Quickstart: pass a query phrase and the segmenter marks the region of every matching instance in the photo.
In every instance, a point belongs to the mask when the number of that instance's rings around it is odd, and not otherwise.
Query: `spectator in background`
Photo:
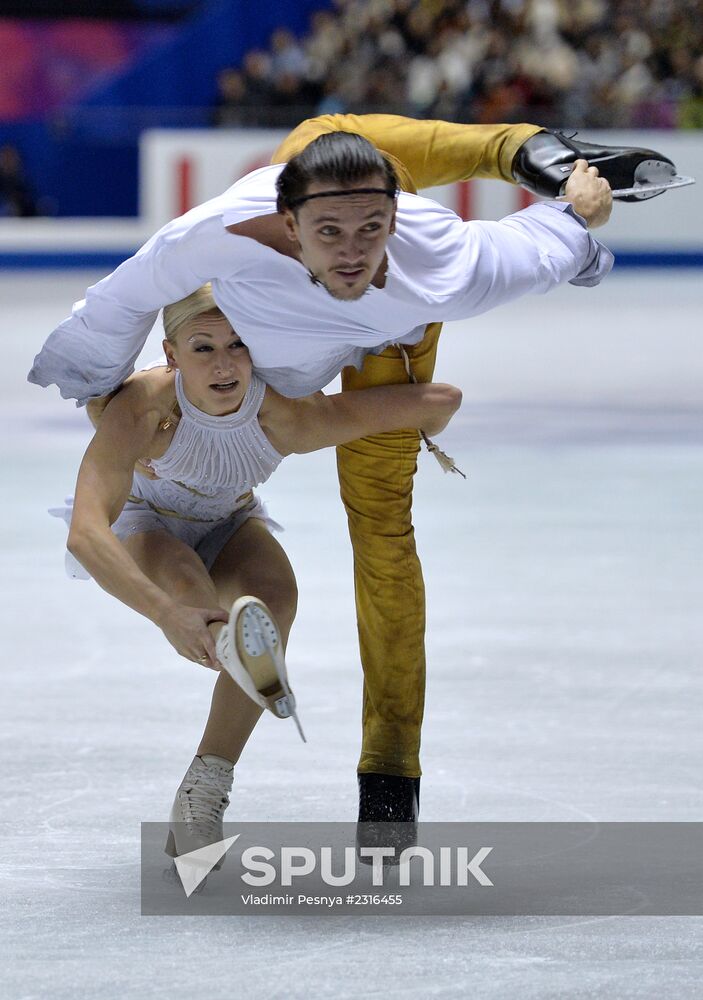
[[[347,103],[344,98],[340,79],[337,75],[333,73],[324,81],[322,95],[316,107],[315,114],[317,116],[325,114],[344,114],[348,111]]]
[[[30,187],[25,177],[21,157],[16,147],[7,143],[0,148],[0,217],[31,217],[37,215],[37,207]]]
[[[700,55],[692,65],[691,82],[691,92],[681,100],[678,110],[678,123],[680,127],[688,129],[703,129],[703,55]]]
[[[261,50],[251,50],[243,59],[243,70],[248,98],[254,106],[264,109],[271,105],[273,98],[273,86],[271,80],[271,60],[267,53]]]
[[[305,78],[308,66],[305,54],[293,35],[289,30],[281,28],[274,31],[271,37],[271,73],[274,83],[278,81],[284,76],[295,77],[301,80]]]
[[[302,119],[310,117],[314,114],[320,95],[319,89],[306,80],[298,76],[292,71],[285,71],[278,76],[275,82],[272,100],[272,107],[268,116],[268,123],[277,127],[294,127]]]
[[[250,119],[251,103],[244,75],[241,71],[231,68],[226,68],[217,75],[217,85],[218,91],[215,105],[212,116],[212,124],[218,127],[232,127],[252,124]]]
[[[272,86],[272,108],[269,116],[269,124],[281,127],[294,127],[300,120],[313,115],[322,91],[321,84],[310,75],[307,55],[290,30],[284,28],[280,28],[272,33],[270,43],[270,55],[269,80]]]
[[[345,38],[338,20],[328,11],[320,11],[312,15],[311,22],[311,32],[305,43],[305,52],[307,63],[307,70],[309,78],[323,84],[330,68],[337,63],[345,44]]]

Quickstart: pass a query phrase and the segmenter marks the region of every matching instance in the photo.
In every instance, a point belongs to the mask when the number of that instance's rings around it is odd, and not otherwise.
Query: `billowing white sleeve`
[[[476,315],[529,293],[544,294],[560,283],[590,286],[598,284],[612,269],[614,261],[612,252],[592,236],[583,220],[568,203],[544,202],[530,207],[496,222],[465,222],[461,248],[453,263],[463,272],[443,310],[443,319],[458,319]]]
[[[104,395],[118,387],[131,372],[161,307],[184,297],[209,280],[236,269],[236,256],[242,241],[226,232],[220,213],[203,218],[205,205],[170,223],[151,238],[134,256],[123,263],[111,274],[87,290],[86,298],[75,304],[72,314],[51,333],[34,362],[27,380],[42,386],[56,384],[64,398],[75,398],[80,406],[92,397]]]

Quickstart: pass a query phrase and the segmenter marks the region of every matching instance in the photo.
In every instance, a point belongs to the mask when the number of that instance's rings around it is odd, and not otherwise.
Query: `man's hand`
[[[599,176],[598,168],[594,166],[589,166],[586,160],[580,159],[575,162],[573,170],[566,184],[564,195],[560,200],[570,202],[575,210],[586,222],[589,228],[596,228],[605,224],[611,215],[613,201],[611,187],[607,180]]]

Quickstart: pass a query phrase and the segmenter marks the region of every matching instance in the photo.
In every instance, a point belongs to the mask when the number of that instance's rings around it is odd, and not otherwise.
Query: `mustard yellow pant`
[[[411,516],[412,488],[419,448],[418,432],[406,431],[371,437],[337,448],[339,479],[353,547],[357,622],[364,677],[363,708],[363,741],[358,770],[418,777],[421,773],[419,756],[425,687],[425,661],[424,646],[425,610],[424,585],[416,548]],[[529,125],[466,126],[380,115],[331,115],[308,120],[296,129],[277,150],[272,162],[285,162],[321,133],[340,130],[362,133],[393,161],[404,191],[479,176],[511,181],[511,164],[516,151],[540,127]],[[344,390],[408,381],[398,348],[390,348],[378,356],[369,355],[361,372],[347,368],[343,373]],[[441,324],[431,324],[420,344],[408,349],[414,373],[420,382],[432,379]]]

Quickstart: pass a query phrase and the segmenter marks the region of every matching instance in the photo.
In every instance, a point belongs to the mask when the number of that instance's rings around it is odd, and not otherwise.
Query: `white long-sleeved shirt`
[[[226,226],[276,212],[275,182],[282,164],[259,169],[238,181],[225,193],[164,226],[135,255],[87,291],[85,299],[75,304],[72,315],[55,329],[36,358],[28,380],[43,386],[56,383],[65,398],[76,398],[79,404],[115,389],[129,374],[161,307],[182,298],[210,280],[215,300],[249,349],[256,372],[283,395],[303,396],[322,388],[347,365],[360,366],[367,352],[378,353],[390,343],[419,343],[427,323],[475,316],[527,293],[544,293],[562,282],[595,285],[612,269],[613,254],[590,235],[584,222],[567,203],[549,202],[535,205],[497,222],[463,222],[450,210],[427,198],[400,192],[395,233],[388,239],[385,287],[370,287],[360,299],[351,302],[334,299],[322,285],[312,285],[305,265],[251,239],[228,232]]]

